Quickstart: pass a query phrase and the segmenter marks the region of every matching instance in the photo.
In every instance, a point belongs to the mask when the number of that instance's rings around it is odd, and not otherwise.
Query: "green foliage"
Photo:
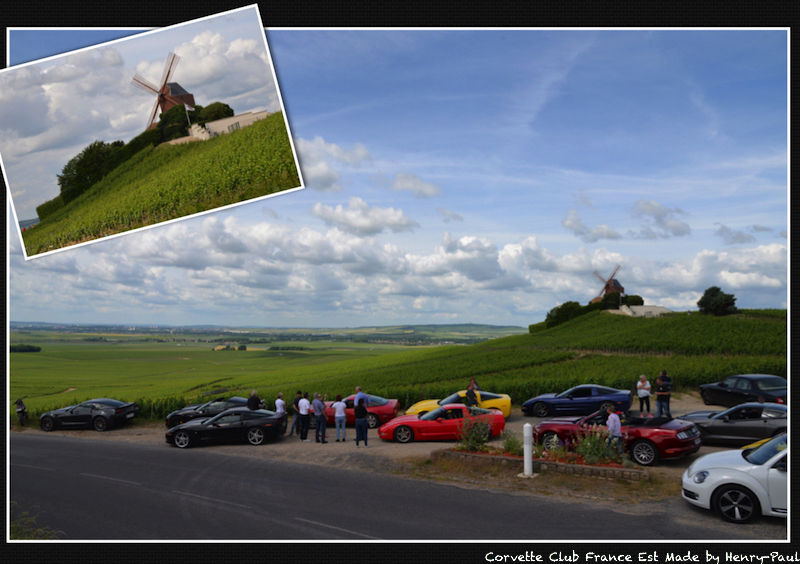
[[[84,194],[23,235],[28,256],[107,235],[161,222],[300,186],[299,178],[282,114],[276,113],[245,128],[210,140],[174,146],[160,145],[157,150],[147,147],[119,166]]]
[[[532,334],[545,330],[548,328],[546,324],[546,322],[539,322],[541,323],[533,324],[529,325],[529,333]]]
[[[221,102],[215,102],[203,108],[199,113],[198,117],[199,121],[195,122],[193,119],[193,123],[205,123],[207,122],[234,116],[234,112],[232,108],[226,104]]]
[[[53,530],[47,527],[39,526],[36,522],[37,515],[32,515],[26,510],[19,506],[16,502],[12,501],[10,512],[10,533],[9,538],[12,540],[58,540],[66,537],[63,532]]]
[[[108,144],[102,141],[94,141],[68,162],[57,177],[60,188],[60,195],[65,205],[73,201],[103,178],[121,162],[121,149],[124,144],[120,141]]]
[[[490,434],[490,426],[484,421],[475,417],[467,417],[462,420],[460,427],[460,437],[459,446],[464,450],[471,452],[476,452],[485,450]]]
[[[187,136],[190,123],[197,123],[200,118],[200,112],[197,106],[193,111],[188,112],[183,104],[179,104],[160,114],[157,127],[161,134],[164,142],[174,139]]]
[[[37,216],[40,221],[51,215],[60,209],[64,207],[64,202],[60,195],[59,195],[54,198],[36,207]]]
[[[608,446],[608,435],[606,430],[601,427],[595,426],[584,431],[578,438],[577,446],[575,446],[575,452],[583,456],[588,464],[590,459],[595,462],[621,461],[615,444]]]
[[[36,346],[32,345],[22,344],[12,344],[10,347],[10,352],[13,353],[39,352],[41,351],[41,347]]]
[[[545,321],[546,328],[550,328],[570,320],[585,313],[584,309],[578,302],[572,301],[568,301],[554,308],[547,313]]]
[[[723,316],[732,314],[737,312],[735,305],[736,298],[731,294],[725,294],[719,287],[713,286],[706,290],[701,298],[697,303],[700,313],[709,314],[716,316]]]
[[[524,455],[524,441],[517,432],[504,430],[502,434],[503,448],[504,451],[518,456]]]

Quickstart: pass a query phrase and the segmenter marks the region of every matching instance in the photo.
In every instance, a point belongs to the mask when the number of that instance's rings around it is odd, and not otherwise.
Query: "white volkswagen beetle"
[[[718,452],[699,457],[682,475],[682,496],[688,502],[706,509],[713,509],[726,521],[737,523],[746,523],[759,515],[787,517],[787,490],[788,440],[786,434],[781,434],[754,448]]]

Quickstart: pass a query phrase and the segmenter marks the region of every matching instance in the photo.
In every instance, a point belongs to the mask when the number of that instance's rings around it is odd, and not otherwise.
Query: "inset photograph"
[[[303,188],[302,178],[258,9],[255,5],[0,70],[0,161],[26,260],[175,220]]]

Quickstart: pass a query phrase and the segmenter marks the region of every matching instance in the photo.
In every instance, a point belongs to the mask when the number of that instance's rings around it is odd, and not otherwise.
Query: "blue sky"
[[[704,290],[713,284],[736,296],[738,307],[788,307],[787,33],[783,30],[317,30],[267,28],[267,38],[307,189],[128,235],[24,263],[16,237],[9,237],[11,320],[20,321],[335,327],[405,323],[480,323],[525,325],[541,321],[550,309],[566,301],[588,302],[602,289],[592,271],[608,274],[620,263],[618,278],[627,292],[677,311],[693,310]],[[68,50],[93,39],[78,29],[70,38],[52,38],[45,48]],[[25,42],[11,32],[10,57],[25,57]]]
[[[36,218],[36,207],[58,195],[57,176],[68,161],[93,141],[128,141],[145,130],[156,97],[130,84],[134,75],[138,73],[155,85],[159,85],[168,53],[173,51],[181,58],[171,79],[195,95],[196,104],[205,105],[217,101],[225,101],[238,113],[263,110],[278,111],[281,107],[258,11],[251,7],[159,30],[137,30],[135,37],[111,42],[124,34],[110,31],[21,30],[10,32],[10,63],[25,63],[43,56],[51,58],[0,71],[0,154],[18,219],[23,220]]]

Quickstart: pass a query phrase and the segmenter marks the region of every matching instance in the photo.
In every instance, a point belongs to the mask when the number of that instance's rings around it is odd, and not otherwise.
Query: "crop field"
[[[516,406],[538,393],[564,390],[579,383],[596,383],[630,390],[641,373],[652,379],[662,368],[670,372],[678,389],[688,389],[738,373],[770,373],[787,377],[787,345],[786,314],[751,312],[720,318],[691,314],[679,314],[650,319],[636,319],[596,312],[545,331],[499,338],[468,346],[435,346],[415,347],[323,339],[246,344],[247,350],[213,351],[214,343],[145,338],[134,335],[82,335],[41,332],[11,332],[11,342],[40,345],[41,353],[11,353],[11,400],[24,396],[31,414],[101,396],[139,402],[144,414],[160,417],[179,406],[208,400],[208,394],[246,395],[254,388],[271,403],[279,391],[290,397],[298,390],[332,395],[352,393],[357,384],[369,393],[399,399],[403,408],[423,398],[439,398],[464,388],[473,375],[484,390],[509,394]]]
[[[50,250],[171,219],[177,218],[297,187],[300,183],[282,113],[276,113],[245,128],[205,141],[172,146],[164,144],[155,149],[148,147],[115,169],[87,192],[22,235],[29,256]]]

